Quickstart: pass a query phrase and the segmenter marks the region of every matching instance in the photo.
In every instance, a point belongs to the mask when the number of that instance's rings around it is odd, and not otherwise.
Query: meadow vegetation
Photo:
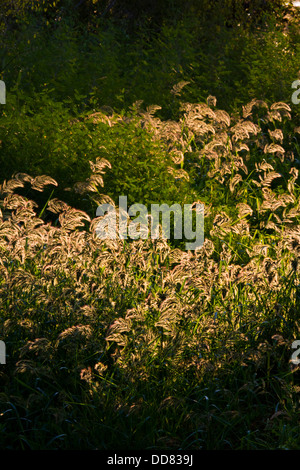
[[[255,1],[247,11],[247,1],[228,1],[213,14],[207,1],[191,2],[183,13],[178,2],[165,1],[163,12],[148,5],[140,16],[128,0],[123,11],[118,2],[106,2],[106,10],[97,2],[84,2],[76,11],[70,2],[15,1],[13,7],[5,0],[6,12],[0,17],[3,45],[0,54],[0,77],[7,85],[7,104],[0,107],[0,339],[6,342],[6,364],[0,364],[0,448],[5,449],[143,449],[212,450],[299,449],[299,367],[291,362],[292,343],[299,338],[300,286],[300,189],[299,185],[300,141],[299,107],[291,102],[291,85],[299,73],[299,14],[295,8]],[[98,239],[96,207],[108,201],[117,207],[119,195],[127,195],[129,204],[202,203],[205,208],[205,241],[201,250],[185,251],[184,240],[149,239],[145,240]]]

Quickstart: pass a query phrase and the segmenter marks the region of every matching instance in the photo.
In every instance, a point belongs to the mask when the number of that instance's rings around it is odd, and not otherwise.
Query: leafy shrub
[[[58,181],[59,185],[53,195],[90,212],[95,210],[95,204],[91,205],[91,200],[73,191],[73,186],[79,181],[83,181],[89,177],[90,173],[89,161],[95,162],[100,157],[107,159],[112,167],[104,177],[105,187],[108,195],[117,202],[120,195],[126,195],[130,205],[135,202],[145,203],[148,207],[151,203],[193,202],[188,184],[183,180],[175,181],[168,168],[175,167],[166,147],[153,140],[151,134],[141,127],[141,118],[114,115],[111,119],[103,112],[82,115],[75,119],[63,104],[52,101],[46,93],[39,96],[39,106],[36,100],[24,100],[24,105],[14,103],[11,95],[10,104],[2,119],[4,125],[0,127],[1,145],[2,177],[8,179],[13,173],[28,172],[35,175],[50,174]],[[22,109],[21,113],[14,112],[16,108]],[[41,200],[42,208],[46,201]],[[23,97],[19,94],[18,99]]]
[[[17,1],[7,21],[2,13],[0,20],[3,38],[1,78],[7,83],[8,99],[0,118],[0,336],[7,345],[7,364],[0,371],[0,444],[5,449],[196,449],[299,449],[297,367],[290,363],[292,341],[299,337],[299,107],[290,104],[291,82],[297,78],[299,33],[293,9],[281,10],[270,16],[262,2],[226,1],[215,16],[215,2],[202,2],[209,10],[197,11],[198,2],[185,2],[192,15],[183,16],[177,2],[164,2],[169,15],[166,21],[150,3],[144,18],[135,13],[132,1],[123,2],[124,11],[105,11],[116,20],[89,19],[94,7],[102,12],[103,2],[83,2],[83,21],[76,20],[77,11],[66,11],[71,2],[63,0],[57,3],[37,1],[34,14]],[[172,240],[102,240],[97,237],[96,205],[114,199],[117,207],[119,194],[129,195],[129,202],[202,202],[205,207],[205,243],[201,249],[190,253]],[[244,8],[258,10],[251,17],[251,28],[237,26],[244,18]],[[288,22],[281,17],[287,10],[291,15]],[[127,27],[138,16],[138,27]]]

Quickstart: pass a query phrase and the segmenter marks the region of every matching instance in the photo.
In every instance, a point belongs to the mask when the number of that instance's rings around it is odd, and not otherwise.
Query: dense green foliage
[[[280,1],[257,0],[195,1],[166,0],[162,2],[138,1],[2,0],[1,20],[0,78],[7,86],[7,104],[0,107],[0,339],[6,342],[7,364],[0,364],[0,449],[299,449],[299,367],[290,363],[292,342],[299,337],[299,226],[300,106],[291,103],[292,82],[299,77],[299,12]],[[96,207],[103,202],[118,202],[119,195],[128,195],[128,203],[192,203],[200,200],[205,206],[205,246],[197,252],[185,252],[183,240],[99,240],[96,235]]]

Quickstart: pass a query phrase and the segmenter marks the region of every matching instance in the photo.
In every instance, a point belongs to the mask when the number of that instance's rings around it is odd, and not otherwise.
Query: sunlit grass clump
[[[200,250],[187,251],[162,238],[142,240],[100,239],[97,235],[97,218],[56,198],[50,199],[42,210],[23,193],[40,194],[48,186],[56,188],[58,182],[52,177],[16,173],[1,185],[0,254],[0,336],[6,343],[7,363],[0,368],[0,448],[49,449],[114,449],[118,448],[225,449],[299,448],[297,368],[290,363],[292,342],[300,336],[298,314],[300,305],[299,268],[300,233],[299,228],[299,129],[293,127],[290,107],[281,101],[270,106],[260,100],[254,100],[243,108],[239,116],[217,109],[215,97],[210,96],[205,103],[182,103],[178,121],[165,121],[155,117],[157,105],[143,110],[141,102],[135,104],[127,125],[142,127],[166,154],[166,170],[174,179],[174,187],[183,181],[190,185],[190,194],[205,205],[205,243]],[[117,164],[107,156],[90,162],[90,176],[70,187],[97,205],[107,201],[117,206],[118,201],[105,194],[106,175]],[[111,127],[118,124],[120,116],[109,120],[104,112],[90,117]],[[185,83],[179,83],[171,92],[178,95]]]

